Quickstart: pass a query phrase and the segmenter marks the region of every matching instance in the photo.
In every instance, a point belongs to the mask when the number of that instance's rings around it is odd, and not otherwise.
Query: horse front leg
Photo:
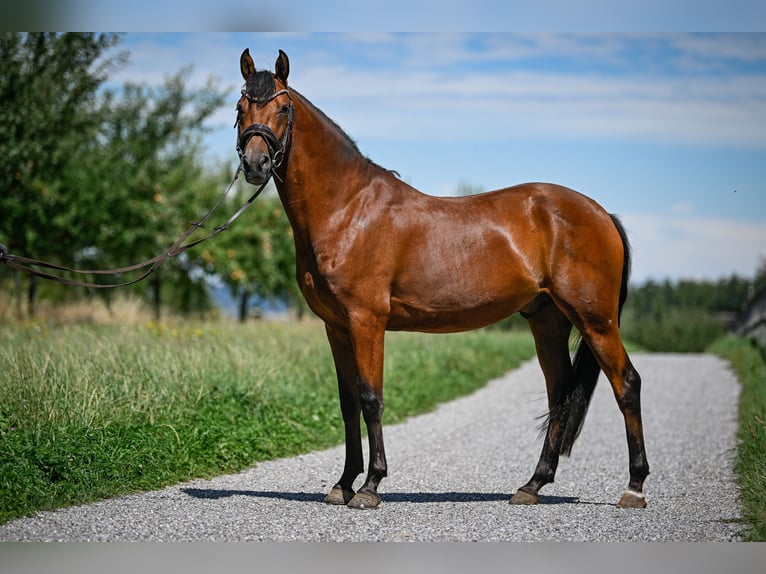
[[[349,503],[354,496],[353,484],[356,478],[364,469],[361,441],[360,418],[361,406],[359,392],[356,382],[358,376],[350,337],[347,332],[326,326],[327,336],[331,347],[337,374],[340,403],[345,431],[345,460],[343,473],[324,500],[327,504],[344,505]]]
[[[377,508],[381,501],[377,491],[380,482],[387,474],[387,468],[382,429],[382,416],[384,408],[383,391],[383,364],[385,323],[373,317],[366,317],[352,324],[351,335],[357,371],[356,388],[358,392],[361,409],[368,431],[369,449],[369,461],[368,472],[365,482],[348,503],[349,507],[361,509]]]

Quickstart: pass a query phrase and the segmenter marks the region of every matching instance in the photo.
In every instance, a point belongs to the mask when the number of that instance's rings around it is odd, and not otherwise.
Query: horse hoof
[[[519,505],[534,505],[539,502],[539,498],[537,495],[527,492],[523,490],[518,490],[513,496],[510,500],[510,504]]]
[[[344,489],[339,485],[335,485],[324,499],[325,503],[333,505],[346,505],[352,500],[355,494],[353,490],[348,490]]]
[[[348,507],[358,509],[373,509],[378,507],[381,501],[380,496],[375,493],[369,492],[363,492],[361,491],[356,493],[348,503]]]
[[[620,500],[617,504],[617,508],[645,508],[647,505],[646,499],[643,493],[637,492],[630,490],[626,490]]]

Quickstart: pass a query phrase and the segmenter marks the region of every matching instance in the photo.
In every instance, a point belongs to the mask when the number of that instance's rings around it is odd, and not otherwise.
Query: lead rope
[[[0,262],[12,269],[67,285],[101,289],[127,286],[139,282],[149,276],[163,263],[167,260],[226,231],[230,226],[255,200],[261,193],[268,183],[268,178],[245,203],[222,225],[217,227],[209,234],[190,243],[184,243],[197,229],[205,227],[205,223],[218,208],[228,194],[241,173],[243,167],[241,160],[232,180],[226,189],[213,206],[198,222],[190,222],[190,226],[185,232],[165,253],[137,264],[118,268],[103,270],[82,270],[74,269],[39,260],[11,254],[5,245],[0,244]],[[91,274],[102,275],[117,275],[134,271],[149,267],[149,269],[133,280],[114,284],[100,284],[75,280],[39,271],[32,267],[41,267],[53,270],[83,275]]]

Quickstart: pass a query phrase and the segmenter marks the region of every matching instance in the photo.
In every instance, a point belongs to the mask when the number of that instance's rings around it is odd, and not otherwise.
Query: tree
[[[466,181],[460,181],[457,186],[455,195],[460,196],[467,196],[479,194],[484,192],[486,190],[480,185],[475,185],[470,183]]]
[[[148,259],[168,248],[188,226],[189,221],[212,204],[212,197],[223,185],[203,176],[204,169],[201,157],[201,137],[203,121],[224,102],[211,81],[202,90],[190,91],[183,85],[188,68],[169,78],[161,88],[155,89],[133,84],[125,84],[120,98],[108,93],[102,103],[103,122],[98,137],[91,144],[94,164],[85,177],[91,179],[78,187],[86,197],[81,198],[80,205],[86,205],[98,201],[102,207],[101,214],[90,224],[95,227],[94,243],[102,253],[101,262],[104,267],[121,266],[128,262]],[[181,288],[182,293],[188,295],[192,279],[189,272],[194,266],[188,255],[165,265],[154,273],[150,280],[150,298],[158,315],[162,297],[163,277],[171,278],[170,284]],[[181,308],[189,298],[181,297]],[[83,176],[81,169],[74,174]],[[76,219],[67,224],[76,225]]]
[[[61,185],[61,175],[72,158],[77,139],[92,133],[99,120],[98,115],[93,113],[98,90],[110,69],[122,56],[103,58],[104,52],[118,42],[116,35],[39,33],[35,34],[1,33],[0,39],[0,161],[0,240],[13,252],[54,255],[57,246],[66,245],[71,235],[55,225],[54,219],[65,201],[65,193]],[[37,282],[30,280],[29,299],[32,304]],[[16,280],[18,301],[21,282]]]
[[[301,310],[302,300],[294,278],[295,268],[295,254],[292,230],[279,200],[275,195],[264,193],[249,209],[247,213],[223,235],[204,248],[202,255],[209,271],[218,275],[227,285],[234,296],[239,298],[239,317],[242,322],[246,319],[250,297],[256,296],[262,299],[284,302]],[[236,210],[252,189],[241,189],[235,198],[229,202],[230,211]]]
[[[650,280],[641,286],[633,286],[630,291],[621,325],[625,338],[651,351],[702,352],[713,341],[725,332],[727,324],[744,305],[747,299],[751,281],[733,275],[716,281],[680,280],[674,283],[668,280],[658,283]]]
[[[120,266],[152,257],[172,243],[215,190],[209,178],[203,178],[200,143],[204,120],[224,102],[212,81],[200,90],[189,90],[183,83],[188,70],[181,70],[158,89],[132,84],[125,85],[119,94],[102,89],[102,82],[123,56],[106,57],[103,53],[117,43],[118,36],[86,34],[1,34],[0,39],[0,179],[0,239],[11,251],[71,266],[86,257],[101,268]],[[191,273],[195,264],[188,256],[166,265],[152,279],[151,297],[159,311],[164,276],[172,278],[170,284],[180,291],[180,306],[189,304],[191,292],[200,290]],[[36,282],[31,279],[28,300],[33,304]]]
[[[753,282],[752,293],[759,293],[764,290],[766,290],[766,257],[762,256],[761,255],[759,265],[756,270]]]

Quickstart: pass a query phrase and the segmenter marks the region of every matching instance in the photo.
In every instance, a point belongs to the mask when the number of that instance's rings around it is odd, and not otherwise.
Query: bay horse
[[[629,456],[629,484],[617,505],[621,507],[646,507],[643,484],[649,470],[645,453],[640,404],[641,379],[624,349],[619,330],[620,312],[627,296],[631,249],[620,221],[587,196],[555,184],[529,183],[472,196],[443,198],[423,194],[362,155],[354,142],[336,124],[288,84],[289,59],[280,49],[274,72],[257,69],[247,48],[239,60],[245,84],[237,104],[237,149],[247,182],[260,186],[272,177],[293,231],[297,263],[296,276],[301,291],[312,311],[323,320],[336,368],[341,411],[345,429],[345,462],[342,474],[325,498],[325,503],[375,509],[381,502],[377,487],[387,471],[382,429],[384,336],[387,329],[435,333],[458,332],[484,327],[518,312],[528,320],[547,387],[548,415],[542,452],[532,478],[509,499],[514,504],[537,504],[541,487],[553,481],[560,455],[569,455],[580,430],[600,371],[608,378],[625,422]],[[352,483],[364,471],[360,414],[368,428],[369,464],[364,484],[355,493]],[[573,325],[582,338],[572,359],[567,342]]]

